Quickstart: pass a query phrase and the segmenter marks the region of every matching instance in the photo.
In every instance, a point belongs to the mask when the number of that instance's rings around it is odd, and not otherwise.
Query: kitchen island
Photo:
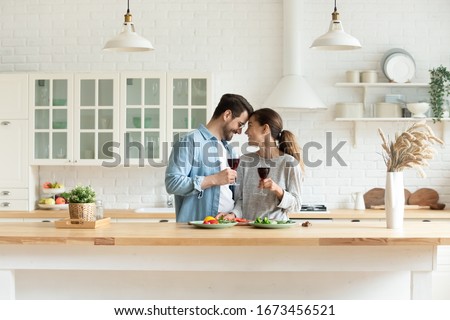
[[[332,209],[327,212],[297,212],[289,214],[290,219],[308,220],[306,219],[321,220],[335,220],[353,221],[380,220],[385,219],[385,211],[370,209],[364,210],[342,209]],[[60,219],[69,217],[68,210],[41,210],[30,211],[0,211],[0,222],[16,222],[23,221],[28,222]],[[107,209],[103,212],[105,217],[110,217],[113,222],[125,222],[152,220],[175,220],[175,214],[166,212],[142,213],[138,213],[131,209]],[[429,220],[450,220],[450,210],[413,209],[415,210],[405,210],[405,219],[418,221]]]
[[[164,223],[115,223],[96,229],[57,229],[53,223],[0,223],[0,298],[7,299],[264,299],[431,299],[432,283],[431,273],[436,267],[436,254],[438,246],[450,245],[450,222],[428,223],[406,221],[402,231],[386,229],[384,221],[363,221],[359,223],[337,222],[328,224],[314,223],[309,227],[296,226],[288,229],[258,229],[248,226],[236,226],[231,228],[215,230],[198,229],[186,224]]]

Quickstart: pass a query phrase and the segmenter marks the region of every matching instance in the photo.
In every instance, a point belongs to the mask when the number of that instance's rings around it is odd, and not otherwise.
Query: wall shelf
[[[356,147],[358,144],[357,138],[361,135],[358,134],[365,129],[362,127],[364,122],[405,122],[403,123],[412,122],[416,122],[424,120],[427,122],[429,122],[443,125],[442,126],[442,137],[441,137],[444,142],[450,140],[447,136],[449,131],[448,127],[450,126],[450,118],[444,118],[440,121],[433,122],[433,118],[335,118],[335,121],[346,122],[353,122],[353,147]]]
[[[340,82],[335,84],[336,87],[355,88],[363,88],[363,98],[364,110],[367,106],[367,93],[370,88],[428,88],[429,84],[424,82],[410,83],[394,83],[388,82],[366,83],[356,83]],[[362,125],[363,122],[415,122],[420,121],[424,119],[428,122],[433,122],[433,118],[336,118],[335,121],[351,121],[353,124],[353,147],[357,147],[357,137],[359,136],[359,132],[363,130]],[[447,129],[446,128],[449,124],[449,119],[442,119],[443,131],[442,135],[443,141],[445,137]]]
[[[334,84],[338,87],[360,87],[365,88],[376,87],[380,88],[385,87],[403,87],[407,88],[424,87],[429,87],[429,83],[392,83],[388,82],[366,83],[349,83],[343,82]]]
[[[367,96],[369,88],[428,88],[430,84],[426,83],[392,83],[388,82],[366,83],[348,83],[345,82],[341,83],[337,83],[334,85],[338,87],[353,88],[363,88],[363,100],[364,108],[367,109]]]

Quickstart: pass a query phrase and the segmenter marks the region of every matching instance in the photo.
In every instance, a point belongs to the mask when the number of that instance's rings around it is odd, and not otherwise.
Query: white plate
[[[203,221],[191,221],[187,224],[193,225],[198,228],[211,229],[222,229],[232,227],[238,224],[237,223],[237,222],[224,223],[214,224],[203,224]]]
[[[48,209],[55,210],[64,209],[68,209],[68,204],[57,204],[53,205],[49,204],[38,204],[38,207],[42,209]]]
[[[385,71],[388,79],[393,81],[397,83],[405,83],[410,81],[414,77],[415,71],[415,65],[414,61],[408,56],[402,53],[395,53],[391,55],[386,59],[385,67]]]
[[[389,79],[388,75],[386,73],[386,61],[392,54],[401,53],[411,58],[412,61],[414,61],[414,59],[412,55],[410,53],[403,49],[399,48],[395,48],[388,50],[383,56],[381,60],[381,69],[386,77]],[[415,66],[415,61],[414,64]]]
[[[281,229],[290,228],[298,225],[298,223],[292,220],[289,220],[288,222],[280,224],[271,224],[255,223],[254,221],[249,223],[252,226],[257,228],[270,229]]]

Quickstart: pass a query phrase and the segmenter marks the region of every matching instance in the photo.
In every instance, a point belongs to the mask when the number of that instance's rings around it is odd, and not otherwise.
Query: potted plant
[[[429,84],[430,86],[429,90],[430,98],[430,103],[435,120],[439,121],[443,118],[445,109],[444,105],[446,97],[450,94],[450,71],[447,70],[447,68],[441,65],[441,66],[429,70],[430,74],[430,80]]]
[[[95,200],[96,194],[94,190],[91,186],[86,186],[78,185],[69,192],[67,194],[69,205],[69,210],[70,218],[75,220],[88,221],[96,221],[96,209]]]

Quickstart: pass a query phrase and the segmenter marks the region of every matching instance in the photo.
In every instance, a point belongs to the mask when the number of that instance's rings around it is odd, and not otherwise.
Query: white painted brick
[[[214,106],[224,92],[240,92],[258,109],[282,75],[282,0],[238,0],[152,1],[136,0],[131,3],[131,10],[138,33],[150,39],[155,47],[155,52],[141,54],[111,54],[100,51],[105,42],[120,31],[126,7],[121,1],[97,0],[62,1],[58,0],[23,0],[19,1],[0,1],[0,72],[25,71],[59,72],[66,71],[201,70],[213,72],[214,80]],[[338,207],[348,205],[349,194],[356,187],[367,190],[373,186],[384,186],[385,170],[377,128],[392,132],[403,129],[404,124],[386,123],[367,123],[357,147],[353,149],[353,126],[351,122],[334,122],[334,104],[341,101],[361,101],[362,89],[335,88],[333,83],[343,81],[346,70],[376,69],[380,80],[387,81],[381,71],[380,60],[384,52],[394,47],[406,48],[416,59],[416,81],[429,81],[428,69],[441,64],[450,66],[450,36],[434,30],[450,30],[450,7],[447,0],[340,0],[338,5],[345,30],[359,39],[363,45],[363,49],[352,52],[321,52],[308,49],[311,42],[327,30],[333,8],[331,3],[324,1],[304,1],[304,12],[302,16],[302,70],[306,79],[329,107],[328,111],[314,112],[282,111],[286,127],[297,135],[302,145],[312,140],[324,144],[326,131],[333,132],[333,146],[339,141],[348,141],[339,153],[349,166],[340,168],[334,159],[331,167],[307,168],[303,192],[304,200],[322,202]],[[96,173],[86,167],[66,168],[41,166],[41,178],[52,177],[52,173],[66,175],[68,184],[73,185],[78,181],[95,182],[100,189],[107,208],[122,208],[163,203],[160,193],[164,192],[164,169],[148,167],[144,172],[136,168],[116,168],[110,171],[103,168]],[[422,179],[413,171],[405,172],[405,185],[412,188],[433,187],[445,195],[443,199],[450,200],[450,191],[448,187],[450,157],[447,144],[445,149],[437,149],[438,155],[425,170],[428,178]],[[406,89],[408,101],[427,98],[427,89]],[[387,90],[381,89],[372,91],[368,102],[373,103],[382,99]],[[325,159],[324,150],[311,150],[310,160]],[[432,126],[438,135],[442,135],[442,125]]]

